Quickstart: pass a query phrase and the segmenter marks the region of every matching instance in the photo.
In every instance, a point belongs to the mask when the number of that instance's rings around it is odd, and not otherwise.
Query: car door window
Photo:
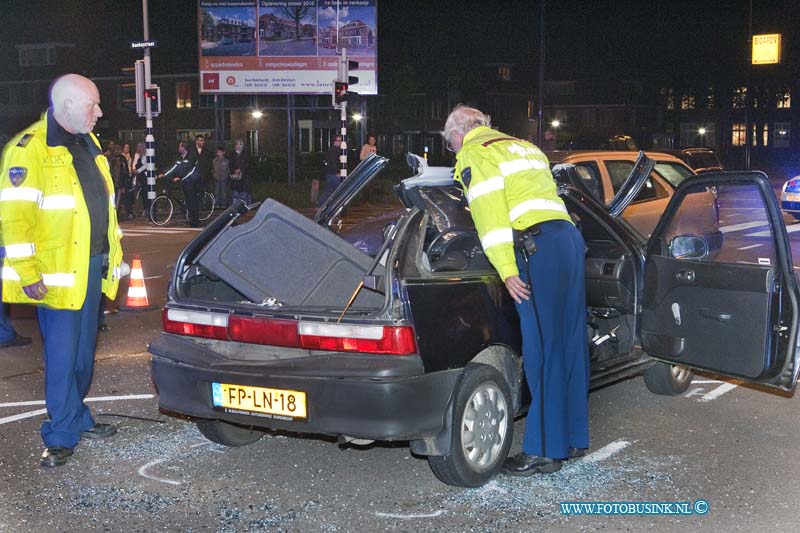
[[[605,195],[600,171],[597,163],[593,161],[582,162],[574,163],[579,175],[587,184],[591,192],[595,195],[595,199],[604,203]]]
[[[616,195],[620,188],[625,182],[633,169],[634,161],[606,161],[605,164],[610,177],[614,193]],[[632,203],[648,201],[666,197],[670,194],[656,181],[651,176],[646,181],[642,188]]]
[[[765,265],[775,265],[775,245],[762,195],[755,185],[724,185],[716,188],[700,187],[691,189],[666,227],[665,234],[668,242],[672,242],[677,236],[688,235],[701,236],[705,241],[709,251],[700,260],[714,262]],[[673,257],[685,256],[690,258],[698,254],[683,249],[673,251]],[[687,241],[683,239],[681,246],[687,246]]]

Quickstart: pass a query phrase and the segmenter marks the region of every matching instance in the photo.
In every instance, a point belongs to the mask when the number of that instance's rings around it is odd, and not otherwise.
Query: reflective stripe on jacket
[[[482,125],[468,132],[458,153],[454,178],[462,184],[481,243],[487,256],[503,280],[513,275],[518,275],[513,245],[513,229],[521,230],[540,222],[558,219],[572,221],[563,202],[557,193],[557,186],[550,171],[548,159],[539,148],[528,142],[511,137]]]
[[[72,156],[65,146],[47,146],[47,122],[44,118],[16,136],[4,149],[0,166],[0,213],[2,238],[6,251],[2,269],[2,293],[4,302],[43,305],[57,309],[80,309],[84,301],[87,287],[91,222],[78,177],[72,162]],[[117,222],[114,200],[114,187],[107,160],[100,151],[97,139],[90,135],[99,152],[95,159],[108,191],[108,243],[109,269],[102,282],[102,292],[112,300],[116,295],[122,258],[121,238],[122,234]],[[49,290],[44,300],[29,299],[21,288],[42,280]]]

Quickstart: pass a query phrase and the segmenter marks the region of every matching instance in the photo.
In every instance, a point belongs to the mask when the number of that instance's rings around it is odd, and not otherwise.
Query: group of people
[[[113,141],[109,141],[104,154],[108,161],[110,172],[116,189],[115,194],[115,205],[118,210],[124,210],[123,217],[131,219],[135,217],[133,205],[137,191],[146,183],[145,174],[145,145],[141,142],[137,144],[136,151],[131,153],[131,143],[123,143],[121,147]],[[142,209],[147,210],[147,196],[139,194],[142,198]]]
[[[65,464],[81,440],[111,437],[117,430],[115,426],[96,422],[84,401],[91,382],[97,336],[98,306],[102,294],[113,300],[118,288],[122,255],[112,175],[92,130],[101,114],[99,91],[91,79],[68,73],[52,84],[47,115],[12,139],[4,151],[0,171],[0,216],[4,254],[2,296],[4,302],[35,305],[43,342],[45,398],[48,416],[40,428],[45,447],[40,461],[43,468]],[[585,322],[584,243],[557,191],[546,157],[535,145],[491,129],[488,116],[476,109],[459,105],[448,116],[443,133],[448,146],[456,155],[455,178],[462,186],[483,248],[517,306],[523,338],[522,359],[532,400],[520,453],[505,459],[504,472],[517,477],[559,471],[563,461],[582,455],[589,444],[588,419],[589,364]],[[190,204],[190,223],[197,223],[196,203],[192,208],[191,199],[205,177],[213,176],[217,184],[230,181],[235,196],[247,200],[247,161],[241,141],[227,158],[221,149],[213,159],[205,148],[205,137],[197,136],[190,150],[181,142],[177,163],[163,175],[181,181]],[[120,152],[120,166],[127,164],[125,145]],[[224,197],[225,186],[216,189]]]
[[[228,189],[232,192],[232,201],[239,199],[246,203],[251,203],[251,182],[249,168],[250,164],[249,155],[245,150],[243,141],[239,139],[235,140],[234,150],[227,155],[221,146],[213,157],[205,145],[206,137],[198,134],[191,149],[183,142],[179,143],[176,161],[168,170],[158,176],[161,178],[168,178],[181,183],[188,212],[189,226],[199,226],[199,196],[210,183],[213,177],[216,207],[227,208]]]
[[[323,205],[344,179],[341,172],[342,160],[342,135],[336,134],[333,138],[332,142],[323,160],[323,188],[319,196],[318,201],[319,206]],[[371,155],[377,154],[377,141],[375,135],[369,135],[367,142],[362,147],[360,153],[360,161],[364,160]]]
[[[189,224],[196,227],[199,223],[199,212],[198,195],[213,183],[216,208],[224,208],[228,206],[228,197],[233,201],[239,199],[247,203],[252,203],[249,167],[250,163],[248,154],[241,139],[236,139],[234,149],[227,155],[222,147],[216,149],[216,155],[212,156],[211,152],[205,147],[206,137],[198,134],[190,148],[186,142],[179,142],[176,160],[170,168],[158,176],[168,178],[181,183],[189,214]],[[115,190],[115,204],[120,218],[127,219],[135,218],[134,204],[136,196],[141,197],[142,209],[145,214],[149,208],[149,201],[146,192],[146,174],[145,145],[141,142],[137,144],[136,150],[132,155],[130,143],[124,143],[120,146],[110,140],[104,153],[108,163]]]

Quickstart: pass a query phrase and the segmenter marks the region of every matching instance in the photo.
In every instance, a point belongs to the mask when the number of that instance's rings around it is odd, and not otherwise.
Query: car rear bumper
[[[305,433],[314,433],[377,440],[413,440],[437,435],[442,429],[449,403],[462,369],[401,376],[396,368],[388,369],[381,366],[409,356],[373,356],[371,376],[359,371],[351,372],[350,376],[336,375],[322,363],[316,373],[309,371],[310,366],[297,359],[281,361],[231,363],[220,358],[201,344],[180,336],[164,334],[151,343],[153,380],[159,393],[159,406],[164,409],[198,418],[217,419],[243,425]],[[211,386],[213,382],[305,392],[308,412],[306,419],[286,420],[255,415],[228,412],[212,404]],[[336,358],[340,368],[363,366],[364,354],[336,354],[327,359]]]
[[[781,209],[785,211],[790,212],[800,213],[800,201],[788,201],[784,199],[781,202]],[[784,192],[784,198],[786,195]],[[800,194],[796,195],[800,197]]]

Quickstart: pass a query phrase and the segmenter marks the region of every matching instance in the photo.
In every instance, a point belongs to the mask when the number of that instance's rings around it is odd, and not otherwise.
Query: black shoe
[[[32,338],[16,334],[16,337],[14,339],[7,343],[0,345],[0,348],[11,347],[18,347],[30,345],[32,342]]]
[[[503,467],[503,473],[513,476],[528,476],[536,474],[547,474],[556,472],[562,468],[562,460],[527,454],[523,452],[512,457],[508,457],[505,461]]]
[[[52,447],[47,447],[42,454],[41,466],[45,468],[50,468],[60,466],[66,463],[68,459],[73,453],[73,448],[67,448],[59,446],[54,446]]]
[[[108,438],[116,434],[118,429],[112,424],[96,423],[94,427],[84,431],[81,434],[81,438],[92,439],[92,440]]]
[[[101,332],[106,332],[110,330],[111,329],[109,325],[106,323],[100,323],[102,324],[98,324],[98,331]]]
[[[586,455],[587,449],[585,448],[574,448],[570,447],[569,450],[569,454],[567,460],[570,460],[580,458]]]

